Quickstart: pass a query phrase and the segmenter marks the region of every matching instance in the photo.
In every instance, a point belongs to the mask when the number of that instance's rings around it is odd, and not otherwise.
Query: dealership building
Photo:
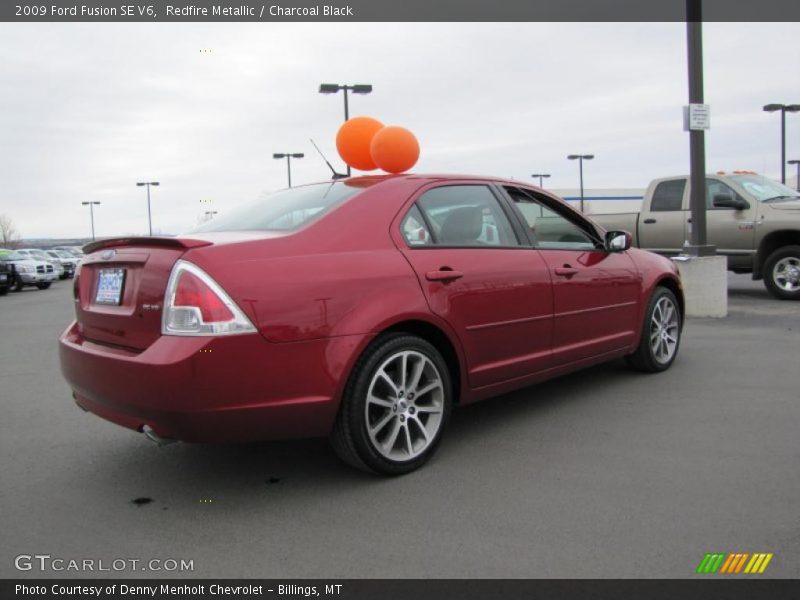
[[[627,212],[638,212],[641,208],[646,188],[585,188],[584,193],[584,213],[588,215]],[[577,208],[580,206],[580,189],[553,189],[549,190],[564,199]]]

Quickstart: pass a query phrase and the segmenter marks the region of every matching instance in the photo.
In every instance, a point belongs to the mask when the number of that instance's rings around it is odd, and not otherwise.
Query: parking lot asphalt
[[[620,360],[457,411],[439,453],[422,470],[400,478],[382,479],[356,472],[338,462],[324,440],[217,446],[177,444],[158,448],[139,435],[78,410],[59,371],[56,339],[72,317],[71,282],[59,282],[46,292],[33,289],[0,298],[0,577],[174,576],[185,577],[364,578],[691,577],[706,552],[774,552],[774,557],[763,577],[800,577],[800,401],[798,389],[800,304],[775,300],[747,276],[730,276],[730,317],[688,320],[678,360],[666,374],[646,375],[630,371]],[[144,572],[17,571],[13,560],[20,554],[45,554],[62,559],[193,559],[194,570],[186,573]]]

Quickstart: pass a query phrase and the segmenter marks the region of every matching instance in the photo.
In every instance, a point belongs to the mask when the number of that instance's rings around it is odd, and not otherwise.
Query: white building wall
[[[646,189],[642,188],[586,188],[584,192],[584,213],[589,214],[602,214],[626,212],[639,212]],[[580,204],[580,189],[548,189],[552,192],[564,199],[577,208]]]

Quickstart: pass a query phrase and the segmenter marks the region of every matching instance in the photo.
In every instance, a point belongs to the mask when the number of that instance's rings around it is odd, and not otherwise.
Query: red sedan
[[[630,234],[604,231],[557,197],[519,182],[475,177],[401,175],[356,178],[287,189],[220,217],[178,238],[120,238],[90,244],[74,283],[76,319],[59,339],[62,370],[80,407],[113,422],[143,432],[153,441],[226,442],[330,435],[336,452],[351,465],[385,474],[405,473],[425,463],[440,442],[451,409],[618,357],[626,357],[635,369],[665,371],[677,357],[685,305],[676,268],[668,259],[630,247]]]

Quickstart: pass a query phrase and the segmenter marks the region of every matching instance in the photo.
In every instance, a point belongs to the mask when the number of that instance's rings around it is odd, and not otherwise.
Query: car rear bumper
[[[162,336],[147,349],[139,352],[98,344],[81,337],[78,324],[74,323],[62,335],[59,346],[62,372],[72,388],[75,400],[82,408],[118,425],[141,431],[147,425],[160,437],[192,442],[237,442],[274,439],[324,436],[331,432],[338,407],[339,382],[349,361],[345,356],[359,348],[364,336],[351,336],[281,344],[269,343],[259,333],[218,338]]]

